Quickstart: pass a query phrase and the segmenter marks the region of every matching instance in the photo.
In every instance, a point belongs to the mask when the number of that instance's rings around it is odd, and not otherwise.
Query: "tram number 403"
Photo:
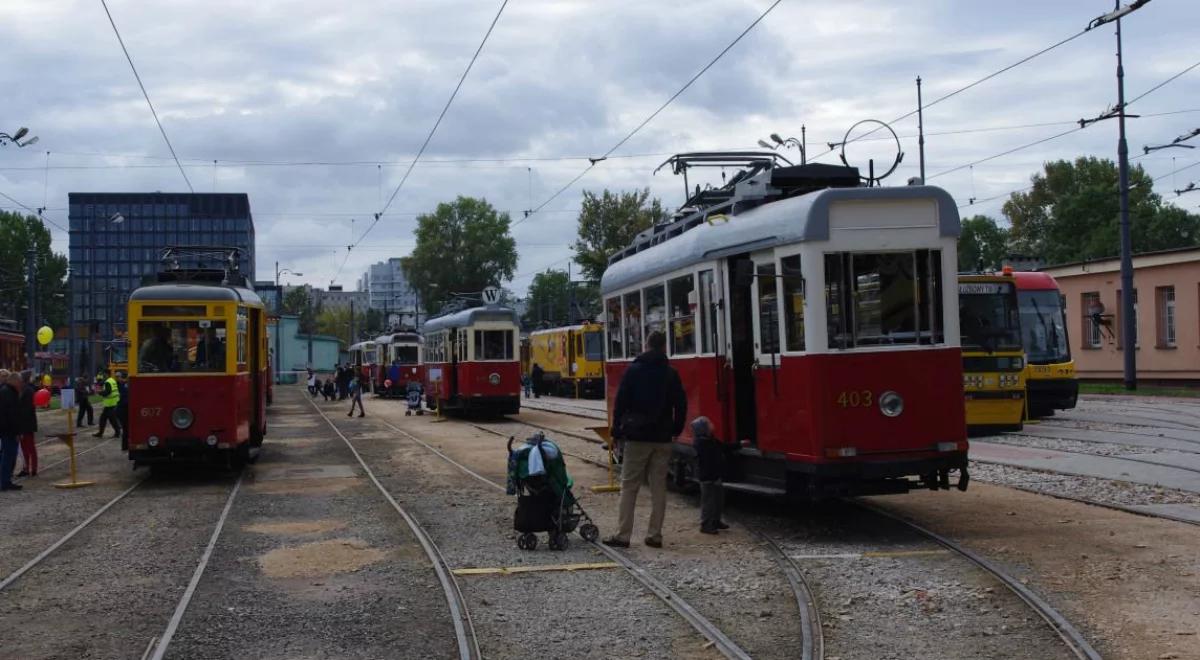
[[[843,408],[850,408],[869,407],[873,405],[873,393],[869,390],[852,390],[850,391],[842,391],[838,396],[836,400],[837,404]]]

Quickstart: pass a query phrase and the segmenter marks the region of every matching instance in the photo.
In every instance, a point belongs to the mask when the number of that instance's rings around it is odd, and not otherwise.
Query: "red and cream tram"
[[[243,285],[220,284],[224,277],[210,283],[201,279],[163,281],[136,289],[129,297],[129,458],[137,465],[184,460],[200,460],[229,464],[243,463],[256,455],[266,432],[266,398],[269,379],[264,305],[256,293]]]
[[[363,385],[365,393],[376,390],[373,386],[379,363],[379,348],[376,342],[369,340],[351,345],[348,350],[349,356],[349,363],[355,374]]]
[[[409,382],[415,382],[423,386],[424,381],[421,361],[421,335],[415,332],[396,332],[378,337],[375,341],[379,350],[380,364],[375,377],[376,392],[385,397],[405,397]]]
[[[655,226],[611,259],[601,284],[605,308],[609,415],[621,377],[651,331],[665,331],[672,366],[679,372],[688,396],[688,419],[707,415],[730,454],[727,488],[812,497],[903,492],[913,487],[948,488],[953,471],[962,490],[967,484],[967,452],[955,272],[959,218],[953,198],[937,187],[860,187],[857,169],[830,165],[778,166],[774,159],[758,155],[724,187],[697,193],[671,223]],[[676,480],[689,480],[696,460],[689,429],[677,441],[672,467]]]
[[[516,313],[511,309],[495,307],[476,307],[428,320],[423,327],[426,401],[431,409],[498,414],[517,414],[520,408],[521,378],[519,355],[519,325]]]

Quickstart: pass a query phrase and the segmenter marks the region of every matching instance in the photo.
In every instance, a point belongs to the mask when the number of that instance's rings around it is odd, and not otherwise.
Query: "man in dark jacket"
[[[94,414],[93,407],[90,401],[90,394],[91,390],[86,380],[82,376],[75,379],[74,386],[75,398],[78,409],[76,424],[77,428],[85,426],[84,421],[86,413],[87,426],[94,424]]]
[[[544,370],[540,365],[535,363],[531,370],[532,387],[535,398],[539,398],[544,392]]]
[[[21,486],[12,482],[13,471],[18,451],[18,433],[20,426],[20,375],[0,370],[0,431],[0,491],[21,490]]]
[[[637,357],[624,374],[619,386],[614,407],[612,437],[624,443],[619,512],[619,529],[617,534],[604,540],[605,545],[627,548],[632,534],[637,494],[644,479],[651,490],[652,507],[645,544],[656,549],[662,547],[662,530],[666,501],[666,482],[672,450],[672,440],[683,431],[687,412],[687,399],[677,372],[670,366],[665,352],[666,340],[664,333],[655,330],[646,338],[646,351]]]

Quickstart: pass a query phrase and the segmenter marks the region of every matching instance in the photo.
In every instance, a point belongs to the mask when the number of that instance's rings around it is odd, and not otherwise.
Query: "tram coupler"
[[[970,479],[967,468],[965,466],[959,469],[959,478],[956,486],[958,490],[964,492],[967,490]]]

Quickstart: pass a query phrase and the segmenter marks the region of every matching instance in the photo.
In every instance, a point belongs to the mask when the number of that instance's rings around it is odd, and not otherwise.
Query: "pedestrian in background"
[[[313,399],[318,395],[318,380],[314,371],[310,368],[307,369],[307,389]]]
[[[539,398],[544,392],[544,370],[539,364],[535,363],[532,368],[531,375],[533,393],[535,398]]]
[[[117,380],[111,376],[109,376],[103,380],[100,391],[102,408],[100,417],[98,431],[92,435],[99,438],[103,436],[107,424],[112,426],[113,432],[113,438],[119,437],[121,433],[121,428],[117,413],[117,407],[120,397]]]
[[[652,506],[645,545],[655,548],[662,548],[662,529],[666,503],[666,479],[673,448],[672,442],[683,430],[686,422],[687,398],[678,374],[669,364],[665,351],[666,339],[664,332],[655,331],[648,334],[644,352],[635,359],[621,379],[615,401],[611,437],[623,442],[623,451],[618,533],[602,541],[608,546],[628,547],[633,528],[637,495],[643,480],[650,486]]]
[[[349,395],[352,401],[351,408],[348,414],[352,418],[356,405],[359,411],[359,417],[365,416],[365,411],[363,407],[362,396],[362,386],[361,377],[357,377],[350,381],[348,389],[350,390]]]
[[[93,409],[90,399],[91,389],[84,377],[77,377],[74,382],[74,387],[76,402],[78,409],[76,424],[77,427],[89,426],[94,424]],[[85,412],[87,421],[86,425],[84,424]]]
[[[128,433],[129,429],[128,414],[128,404],[129,386],[126,372],[122,371],[118,371],[116,375],[118,395],[118,400],[116,408],[116,416],[120,424],[120,435],[122,440],[121,447],[122,451],[128,451]]]
[[[332,377],[327,377],[324,382],[322,392],[325,401],[335,400],[336,396],[336,388]]]
[[[37,412],[34,400],[36,378],[31,370],[20,373],[21,387],[19,405],[18,438],[23,465],[22,470],[16,475],[22,477],[36,477],[38,472],[38,460],[36,444],[37,420]]]
[[[530,375],[526,373],[527,374],[522,374],[521,382],[523,389],[525,398],[529,398],[531,396],[532,386],[532,379]]]
[[[0,368],[0,491],[21,490],[21,486],[12,482],[13,471],[18,451],[18,433],[20,421],[20,376]]]
[[[723,479],[725,466],[724,448],[719,440],[714,436],[711,421],[702,415],[691,422],[693,437],[693,446],[697,454],[698,462],[698,478],[701,489],[701,532],[707,534],[718,534],[720,530],[729,528],[722,520],[724,499]]]

